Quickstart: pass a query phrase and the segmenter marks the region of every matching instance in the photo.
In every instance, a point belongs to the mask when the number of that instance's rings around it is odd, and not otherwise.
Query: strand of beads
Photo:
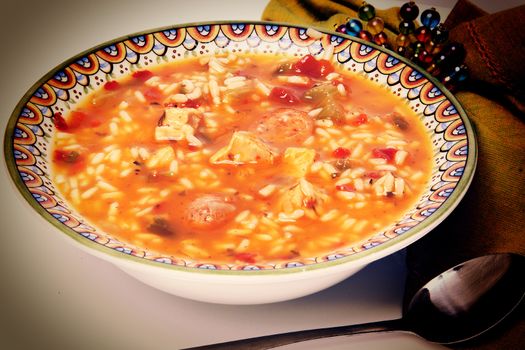
[[[449,88],[453,88],[467,79],[469,71],[463,62],[465,58],[465,50],[461,44],[454,42],[448,42],[448,31],[444,25],[440,23],[441,17],[438,11],[434,8],[427,9],[420,14],[421,25],[416,27],[416,20],[419,14],[419,8],[413,0],[401,5],[399,12],[400,19],[399,32],[395,40],[395,51],[422,67],[445,84]],[[385,26],[384,20],[377,16],[373,5],[363,2],[357,12],[359,19],[351,19],[337,28],[337,31],[369,41],[390,49],[387,35],[384,30]]]

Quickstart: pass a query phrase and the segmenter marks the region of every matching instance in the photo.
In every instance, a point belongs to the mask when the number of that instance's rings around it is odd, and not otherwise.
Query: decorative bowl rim
[[[11,179],[18,192],[33,209],[46,221],[91,253],[101,258],[117,262],[111,258],[123,263],[138,264],[142,266],[157,267],[184,273],[223,276],[258,276],[291,274],[317,270],[326,270],[330,268],[344,268],[344,264],[353,267],[352,262],[359,262],[358,266],[363,266],[402,249],[428,233],[443,221],[458,205],[470,186],[476,169],[478,154],[476,134],[474,128],[462,106],[453,94],[439,81],[422,68],[397,53],[365,40],[316,26],[257,20],[221,20],[191,22],[153,28],[121,36],[104,42],[87,49],[63,61],[51,69],[33,84],[19,100],[9,118],[4,135],[4,161]],[[419,223],[409,231],[373,247],[337,259],[290,267],[282,267],[270,269],[211,269],[163,263],[121,252],[86,238],[62,224],[37,203],[20,177],[13,154],[14,131],[22,109],[39,87],[55,75],[60,69],[68,66],[79,59],[112,45],[140,36],[169,30],[200,26],[235,25],[257,25],[316,30],[324,34],[341,37],[370,47],[396,59],[415,70],[436,87],[454,106],[465,128],[468,151],[463,174],[456,184],[452,193],[436,210],[430,217]]]

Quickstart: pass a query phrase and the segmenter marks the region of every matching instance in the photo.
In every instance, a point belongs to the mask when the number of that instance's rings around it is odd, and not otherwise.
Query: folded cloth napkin
[[[462,201],[449,217],[433,231],[407,248],[407,264],[406,303],[416,291],[437,274],[465,260],[488,253],[497,252],[513,252],[525,255],[525,197],[523,193],[525,181],[525,49],[525,32],[520,27],[525,21],[525,6],[489,15],[466,0],[459,0],[444,23],[450,30],[450,40],[461,42],[467,50],[466,62],[470,72],[470,79],[455,94],[474,126],[477,134],[479,155],[477,168],[473,183]],[[322,27],[332,30],[350,18],[357,18],[357,11],[363,0],[270,0],[261,19]],[[450,347],[458,349],[525,349],[525,323],[522,306],[512,319],[476,340]],[[395,38],[399,21],[399,7],[385,10],[376,9],[376,14],[384,19],[390,40]]]

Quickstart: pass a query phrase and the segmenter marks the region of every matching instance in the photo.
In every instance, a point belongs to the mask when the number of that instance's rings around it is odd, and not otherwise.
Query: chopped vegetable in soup
[[[136,72],[118,81],[109,81],[67,116],[55,112],[53,119],[56,127],[53,158],[56,184],[69,202],[93,224],[125,242],[163,254],[182,258],[223,263],[265,264],[289,259],[315,257],[342,249],[368,237],[400,219],[421,194],[427,184],[431,167],[430,141],[416,114],[397,97],[362,77],[309,55],[298,57],[232,54],[188,59]]]

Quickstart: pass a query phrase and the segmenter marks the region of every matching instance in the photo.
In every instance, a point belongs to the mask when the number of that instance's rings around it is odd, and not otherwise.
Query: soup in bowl
[[[453,96],[425,73],[399,56],[360,40],[308,28],[258,22],[185,25],[135,35],[98,46],[62,64],[39,81],[15,109],[6,132],[5,154],[9,170],[20,192],[41,215],[85,250],[113,263],[144,282],[175,295],[202,301],[236,304],[252,304],[280,301],[307,295],[337,283],[373,261],[406,247],[441,222],[456,207],[472,180],[476,159],[475,139],[469,121]]]

